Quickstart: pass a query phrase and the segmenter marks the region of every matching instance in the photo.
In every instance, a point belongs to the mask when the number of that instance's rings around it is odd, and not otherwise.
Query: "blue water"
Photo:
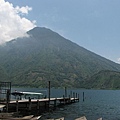
[[[61,108],[57,108],[54,112],[44,114],[43,117],[47,117],[48,116],[52,118],[66,117],[65,118],[65,120],[74,120],[74,119],[82,116],[86,116],[87,120],[96,120],[101,117],[104,119],[102,120],[120,120],[120,90],[83,90],[77,89],[73,90],[68,89],[67,92],[67,96],[74,92],[79,94],[80,101],[79,102],[68,105],[65,106]],[[14,91],[15,89],[19,91],[20,90],[25,91],[42,92],[48,95],[48,91],[44,90],[46,89],[28,88],[13,88],[12,90]],[[65,90],[63,89],[51,89],[51,97],[61,97],[65,94]],[[83,103],[83,91],[84,93],[84,98],[85,98]]]

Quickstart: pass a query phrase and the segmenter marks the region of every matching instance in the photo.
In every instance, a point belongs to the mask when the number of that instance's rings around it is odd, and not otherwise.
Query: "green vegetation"
[[[64,38],[58,34],[48,29],[44,28],[38,28],[38,27],[28,32],[29,36],[29,37],[15,39],[7,43],[4,46],[0,46],[0,73],[1,81],[11,81],[13,85],[17,86],[21,86],[40,87],[48,87],[48,83],[49,79],[51,82],[51,86],[54,87],[74,87],[80,88],[78,87],[93,88],[120,88],[118,84],[119,82],[119,74],[115,74],[120,72],[120,65],[113,62],[93,53]],[[103,73],[107,70],[111,71],[104,75],[99,73]],[[112,77],[109,77],[111,74],[112,73]],[[111,72],[115,70],[116,72]]]
[[[82,85],[86,88],[91,89],[91,88],[106,89],[120,89],[120,72],[105,70],[103,71],[101,71],[96,74],[95,74],[92,76],[87,80],[83,82],[82,82],[81,86]]]

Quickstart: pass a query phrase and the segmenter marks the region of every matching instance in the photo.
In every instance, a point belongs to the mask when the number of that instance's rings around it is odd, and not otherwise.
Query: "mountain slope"
[[[89,89],[90,88],[108,89],[120,89],[120,72],[106,70],[102,70],[104,71],[101,71],[97,73],[92,76],[87,80],[81,83],[81,86],[85,86],[84,87]]]
[[[85,79],[102,70],[107,70],[120,71],[120,65],[106,59],[89,51],[66,39],[58,34],[54,32],[49,29],[37,27],[27,32],[27,34],[30,36],[16,39],[9,42],[4,46],[0,46],[0,66],[2,66],[9,77],[9,80],[12,81],[13,86],[14,85],[28,86],[39,87],[43,87],[47,86],[49,80],[51,80],[51,86],[56,87],[66,86],[71,87],[79,87],[79,81],[81,81]]]

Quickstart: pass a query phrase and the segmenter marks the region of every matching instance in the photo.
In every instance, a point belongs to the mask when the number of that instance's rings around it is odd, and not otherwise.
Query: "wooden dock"
[[[41,115],[42,113],[55,110],[56,108],[62,105],[71,104],[77,102],[79,102],[79,94],[73,92],[73,96],[71,91],[71,93],[68,98],[67,95],[67,89],[65,86],[65,91],[63,96],[59,98],[51,98],[51,93],[50,84],[50,80],[48,83],[48,94],[47,98],[43,99],[44,98],[38,97],[37,97],[38,99],[31,99],[30,97],[32,96],[27,97],[25,96],[29,94],[39,95],[42,93],[27,92],[23,92],[19,91],[11,92],[11,82],[0,82],[0,86],[2,93],[1,91],[0,95],[5,97],[1,97],[0,102],[1,105],[0,106],[3,110],[0,112],[9,113],[16,113],[22,115],[22,116],[31,115],[31,114],[37,116],[37,115]],[[12,95],[14,95],[17,100],[11,100],[10,97]],[[23,100],[22,95],[25,95],[24,99]],[[15,96],[18,95],[17,97]]]
[[[27,99],[19,100],[10,101],[7,103],[2,103],[4,106],[5,104],[4,111],[9,112],[19,112],[23,114],[25,113],[26,115],[26,112],[35,114],[38,113],[38,114],[44,112],[51,110],[57,109],[55,108],[61,105],[71,104],[72,103],[79,102],[79,98],[72,98],[66,97],[62,97],[60,98],[52,98],[48,99],[50,98],[42,99],[29,99],[31,98]]]

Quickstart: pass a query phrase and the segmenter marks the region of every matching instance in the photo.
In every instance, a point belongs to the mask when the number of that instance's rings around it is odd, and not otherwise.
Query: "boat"
[[[34,117],[34,115],[32,115],[21,117],[14,117],[9,113],[4,113],[4,116],[2,117],[0,117],[0,120],[2,119],[3,120],[39,120],[41,116],[38,116]],[[5,116],[6,114],[7,116],[8,117]]]
[[[30,119],[31,120],[38,120],[42,117],[41,116],[37,116]]]
[[[87,120],[85,116],[81,117],[74,120]]]
[[[7,119],[12,117],[14,113],[13,112],[11,113],[0,113],[0,119]]]
[[[19,100],[25,99],[29,99],[29,98],[33,99],[37,98],[35,99],[40,99],[44,97],[43,93],[31,92],[25,92],[19,91],[15,91],[10,94],[16,97],[14,98],[16,99],[21,99]]]
[[[25,116],[21,118],[23,119],[29,119],[33,118],[34,115],[28,115],[30,116]]]

